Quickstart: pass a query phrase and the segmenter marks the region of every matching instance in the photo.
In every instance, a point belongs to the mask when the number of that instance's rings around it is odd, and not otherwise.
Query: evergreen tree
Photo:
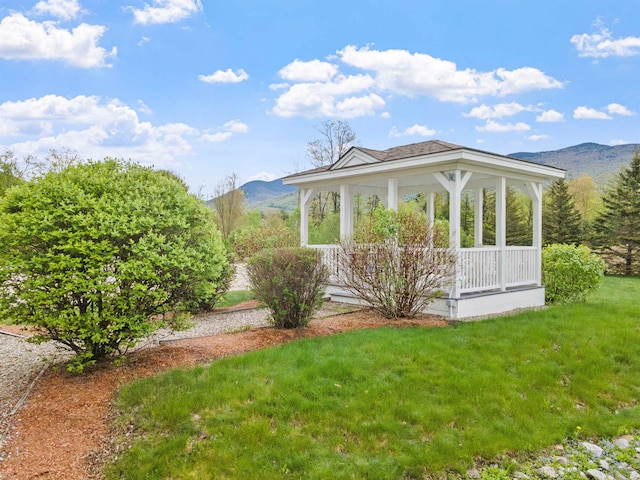
[[[552,185],[544,199],[543,223],[542,230],[544,244],[581,244],[581,227],[582,219],[580,214],[576,209],[573,197],[569,191],[568,185],[564,179],[557,179]]]
[[[532,233],[531,229],[527,225],[526,216],[520,207],[520,203],[517,192],[509,186],[506,191],[506,245],[517,246],[531,245]]]
[[[603,211],[595,220],[596,245],[602,248],[604,252],[615,258],[624,262],[623,273],[629,275],[640,273],[638,265],[638,253],[640,249],[640,154],[637,149],[629,166],[617,174],[616,181],[605,193],[603,197]]]

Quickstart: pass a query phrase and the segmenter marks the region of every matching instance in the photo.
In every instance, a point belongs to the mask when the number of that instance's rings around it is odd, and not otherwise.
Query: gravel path
[[[47,342],[40,345],[28,343],[25,336],[0,333],[0,446],[9,426],[10,418],[16,405],[44,368],[55,363],[62,363],[72,354],[69,350],[52,342]],[[158,345],[162,341],[208,336],[235,331],[244,328],[266,326],[268,313],[265,308],[223,313],[204,314],[193,317],[194,326],[185,331],[173,332],[167,329],[161,329],[140,343],[136,348],[144,348]],[[244,290],[249,288],[244,265],[236,265],[237,273],[230,290]]]

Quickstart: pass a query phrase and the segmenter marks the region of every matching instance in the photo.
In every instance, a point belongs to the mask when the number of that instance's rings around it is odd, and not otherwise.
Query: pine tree
[[[628,275],[640,273],[638,265],[640,245],[640,154],[637,149],[629,166],[623,169],[616,177],[616,181],[605,193],[603,197],[603,211],[595,220],[596,239],[595,243],[605,252],[618,259],[624,261],[623,274]]]
[[[532,231],[528,226],[526,221],[525,214],[520,207],[517,192],[509,186],[506,191],[506,241],[507,245],[518,246],[531,245],[532,238]]]
[[[581,225],[582,219],[580,213],[576,209],[573,197],[570,193],[568,185],[564,179],[557,179],[552,185],[544,199],[543,224],[543,244],[580,244],[582,239],[581,230]]]

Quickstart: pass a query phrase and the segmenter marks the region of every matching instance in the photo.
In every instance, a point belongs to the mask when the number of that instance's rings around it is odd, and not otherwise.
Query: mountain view
[[[599,186],[604,186],[620,168],[629,164],[634,154],[635,150],[640,148],[640,144],[629,144],[610,146],[593,143],[584,143],[578,145],[552,151],[536,152],[517,152],[508,155],[520,159],[561,168],[567,171],[567,178],[576,178],[584,174],[590,175]]]
[[[630,144],[610,146],[593,143],[585,143],[553,151],[533,152],[518,152],[507,155],[515,158],[560,168],[567,171],[567,178],[577,178],[584,174],[591,176],[599,187],[604,187],[614,174],[630,162],[636,149],[640,149],[640,144]],[[297,198],[296,187],[283,185],[281,178],[269,182],[263,181],[254,181],[246,183],[240,187],[243,192],[249,209],[258,209],[263,212],[277,210],[294,211],[297,205]]]

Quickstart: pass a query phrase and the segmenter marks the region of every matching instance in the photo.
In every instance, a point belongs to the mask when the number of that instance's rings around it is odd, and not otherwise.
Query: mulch
[[[121,386],[134,380],[159,373],[172,368],[193,366],[208,363],[219,358],[302,339],[330,335],[350,330],[365,328],[422,326],[420,327],[441,327],[449,324],[440,317],[423,316],[412,319],[388,320],[367,309],[312,321],[305,329],[279,330],[271,327],[255,328],[249,330],[200,338],[168,342],[156,347],[136,351],[122,364],[105,363],[82,375],[71,374],[62,369],[48,371],[34,389],[27,401],[13,419],[11,434],[0,450],[0,458],[6,457],[0,464],[0,479],[83,479],[102,478],[101,471],[105,461],[114,456],[114,439],[113,420],[115,413],[113,402]]]

